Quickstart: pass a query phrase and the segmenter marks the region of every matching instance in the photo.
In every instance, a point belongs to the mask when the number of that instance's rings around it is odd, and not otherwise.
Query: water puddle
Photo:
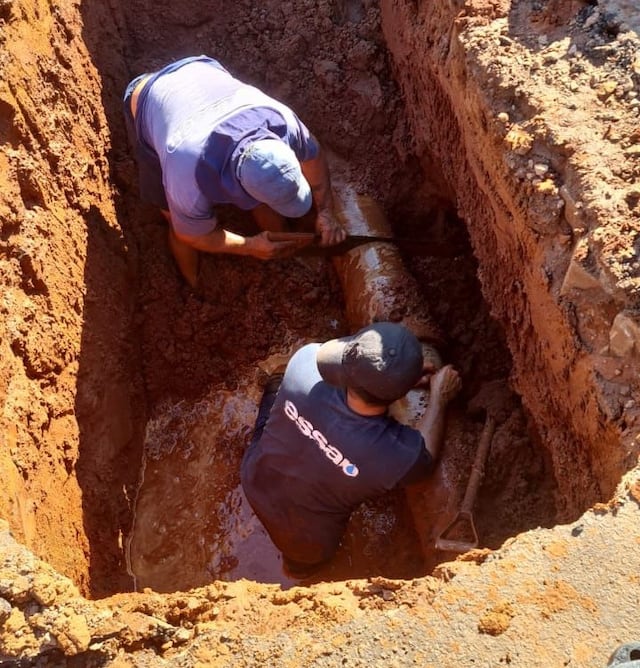
[[[264,583],[278,583],[284,588],[298,584],[283,573],[280,555],[246,501],[239,482],[240,464],[244,450],[250,438],[262,389],[257,379],[250,379],[233,392],[216,390],[197,402],[182,401],[164,405],[147,425],[144,457],[135,505],[132,531],[126,542],[127,563],[137,591],[148,587],[159,592],[186,590],[220,580],[232,581],[243,578]],[[397,492],[363,505],[353,516],[339,551],[331,563],[313,577],[313,581],[341,580],[379,575],[396,578],[416,578],[425,573],[425,558],[404,493]]]
[[[215,579],[225,579],[225,574],[238,568],[236,543],[244,536],[252,533],[250,509],[243,509],[244,502],[238,484],[238,473],[243,450],[251,432],[257,403],[257,386],[244,388],[234,392],[214,392],[195,403],[184,401],[161,407],[158,416],[149,421],[146,432],[143,461],[138,492],[135,503],[133,528],[127,544],[128,566],[137,590],[148,587],[158,591],[172,591],[204,585]]]

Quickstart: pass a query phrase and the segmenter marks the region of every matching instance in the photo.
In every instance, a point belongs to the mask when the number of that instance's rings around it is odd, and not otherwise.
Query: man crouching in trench
[[[291,358],[283,376],[273,376],[267,384],[260,407],[253,437],[242,462],[241,479],[247,499],[282,555],[285,572],[293,578],[306,578],[328,561],[337,550],[351,514],[361,503],[391,490],[423,479],[432,471],[444,439],[445,409],[461,388],[459,373],[447,364],[430,377],[430,403],[415,428],[400,423],[388,414],[389,406],[418,384],[425,374],[422,345],[404,325],[388,322],[378,322],[363,328],[354,335],[303,346]]]

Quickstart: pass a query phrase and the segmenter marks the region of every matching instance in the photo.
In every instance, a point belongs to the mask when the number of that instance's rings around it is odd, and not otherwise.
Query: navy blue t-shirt
[[[241,479],[246,496],[276,545],[289,559],[304,563],[316,563],[331,557],[339,543],[351,513],[365,500],[379,496],[409,479],[414,480],[417,472],[425,475],[430,471],[432,461],[419,431],[398,422],[388,415],[362,417],[347,406],[345,390],[324,383],[317,369],[316,354],[320,343],[303,346],[290,360],[276,399],[260,439],[247,450],[242,464]]]

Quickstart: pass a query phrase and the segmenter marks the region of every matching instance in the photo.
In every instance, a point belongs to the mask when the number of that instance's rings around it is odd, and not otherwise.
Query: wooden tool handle
[[[310,242],[316,239],[317,235],[312,232],[276,232],[268,231],[268,239],[275,242],[284,241],[289,241]]]
[[[495,421],[493,417],[487,416],[484,427],[473,464],[463,501],[460,508],[460,512],[464,512],[471,513],[480,484],[484,476],[484,468],[490,446],[495,429]]]

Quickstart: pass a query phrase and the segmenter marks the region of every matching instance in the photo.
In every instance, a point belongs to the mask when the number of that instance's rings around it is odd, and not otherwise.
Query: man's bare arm
[[[450,364],[438,370],[431,378],[430,383],[431,390],[429,403],[424,414],[415,426],[422,434],[424,439],[426,448],[434,459],[438,458],[444,441],[446,409],[449,402],[453,399],[460,389],[461,381],[458,373]]]
[[[343,241],[346,236],[346,232],[335,216],[334,205],[329,168],[324,153],[321,148],[316,158],[301,163],[301,169],[311,188],[313,200],[317,211],[316,232],[321,235],[321,245],[332,245]]]
[[[295,241],[271,241],[267,230],[256,235],[247,237],[222,229],[215,229],[208,234],[196,236],[186,236],[175,233],[178,240],[197,250],[209,253],[223,253],[250,256],[263,260],[273,259],[284,256],[287,252],[298,245]]]

